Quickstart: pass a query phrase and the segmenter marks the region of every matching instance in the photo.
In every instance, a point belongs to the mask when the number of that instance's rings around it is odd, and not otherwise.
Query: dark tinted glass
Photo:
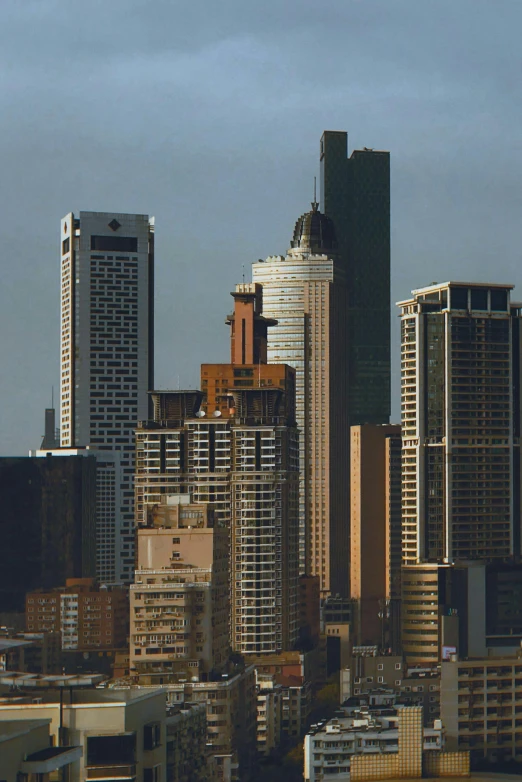
[[[138,240],[134,237],[112,236],[99,236],[91,235],[91,250],[109,252],[113,251],[126,252],[138,252]]]
[[[492,289],[490,293],[491,303],[491,310],[498,311],[507,311],[507,291],[503,290],[496,289]]]
[[[123,734],[125,735],[93,736],[87,737],[87,765],[118,765],[131,764],[135,762],[135,752],[136,738],[134,734]]]
[[[468,289],[460,287],[453,287],[450,289],[451,303],[451,309],[467,309]]]
[[[471,309],[488,310],[487,293],[487,289],[479,288],[471,288]]]
[[[64,255],[68,253],[70,249],[70,238],[67,238],[63,240],[62,245],[62,254]]]

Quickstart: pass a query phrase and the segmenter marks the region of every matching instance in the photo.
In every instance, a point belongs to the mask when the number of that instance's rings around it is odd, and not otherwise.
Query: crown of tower
[[[319,254],[325,254],[337,250],[337,244],[333,222],[325,215],[318,210],[318,202],[312,201],[312,210],[300,216],[296,222],[290,248]]]

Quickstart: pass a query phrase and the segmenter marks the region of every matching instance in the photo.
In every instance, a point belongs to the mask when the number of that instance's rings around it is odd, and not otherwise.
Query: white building
[[[120,540],[114,541],[120,557],[115,580],[131,581],[134,561],[134,496],[133,485],[134,463],[134,431],[138,421],[148,417],[148,390],[153,387],[153,298],[154,220],[145,215],[95,212],[81,212],[78,219],[71,212],[61,220],[61,402],[60,443],[63,448],[91,447],[121,454],[121,470],[119,506],[115,508],[116,520],[109,520],[109,527],[120,527]],[[112,511],[106,511],[101,517],[111,516]]]
[[[304,746],[304,782],[317,782],[334,774],[336,782],[348,782],[350,778],[350,761],[354,755],[380,754],[399,754],[400,716],[391,709],[389,716],[373,716],[369,711],[342,717],[334,718],[325,723],[314,725],[305,737]],[[432,729],[424,728],[422,751],[433,750],[442,751],[444,746],[444,735],[441,722],[437,721]],[[404,708],[404,714],[412,710]]]

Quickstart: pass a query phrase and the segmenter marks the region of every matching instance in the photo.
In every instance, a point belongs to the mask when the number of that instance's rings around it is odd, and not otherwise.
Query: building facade
[[[325,131],[320,142],[321,203],[324,214],[333,221],[338,243],[339,259],[346,276],[349,364],[347,405],[349,412],[349,425],[388,423],[390,413],[390,153],[371,149],[355,150],[347,157],[348,137],[346,132]]]
[[[61,220],[61,388],[60,444],[64,448],[93,447],[99,450],[116,451],[121,455],[120,516],[116,550],[121,553],[116,581],[131,582],[134,565],[134,498],[133,485],[134,463],[134,431],[138,421],[148,418],[148,392],[153,386],[153,325],[154,221],[147,216],[96,212],[81,212],[78,218],[71,212]]]
[[[46,720],[55,747],[78,748],[68,769],[71,782],[112,778],[123,780],[166,780],[166,700],[164,691],[146,692],[117,692],[105,689],[77,689],[70,701],[65,702],[57,690],[43,690],[41,686],[14,699],[4,699],[0,705],[0,727],[12,720],[23,721],[29,724],[36,720]],[[52,751],[47,743],[47,754],[52,757]],[[71,677],[71,687],[75,686],[75,677]]]
[[[266,365],[266,331],[269,324],[261,314],[261,286],[242,284],[234,291],[235,311],[226,321],[232,326],[232,358],[246,363],[204,364],[201,369],[203,392],[158,392],[153,394],[154,420],[142,423],[137,432],[136,512],[138,525],[143,523],[147,505],[159,503],[163,494],[190,493],[195,503],[212,503],[217,523],[223,523],[230,530],[231,592],[231,643],[234,650],[245,654],[272,653],[291,648],[297,639],[298,627],[298,434],[295,422],[295,371],[287,365]]]
[[[96,460],[96,501],[95,542],[96,578],[99,583],[113,585],[120,582],[122,549],[121,551],[122,519],[121,489],[123,477],[121,462],[121,452],[117,451],[100,450],[88,446],[84,448],[70,448],[45,449],[31,452],[32,457],[89,457]]]
[[[442,664],[440,701],[441,717],[447,732],[448,748],[469,751],[472,763],[483,761],[501,762],[513,759],[520,762],[522,758],[522,659],[517,657],[493,659],[486,658],[460,661],[447,661]]]
[[[368,644],[377,644],[384,648],[393,645],[390,630],[391,612],[397,613],[400,599],[401,540],[401,425],[372,425],[351,426],[350,490],[351,496],[350,520],[351,528],[350,572],[351,584],[350,594],[354,604],[352,613],[354,641],[357,645]]]
[[[520,507],[520,307],[510,302],[511,285],[448,282],[413,291],[412,298],[401,303],[402,434],[403,438],[403,560],[406,566],[425,561],[482,560],[503,559],[520,553],[521,512]]]
[[[29,457],[0,457],[0,493],[2,497],[2,511],[0,526],[3,543],[0,549],[0,602],[3,611],[24,612],[25,594],[33,589],[51,589],[69,578],[94,577],[96,568],[95,549],[96,503],[96,459],[59,458],[41,459]]]
[[[216,523],[212,505],[191,503],[189,494],[163,497],[166,502],[148,508],[148,526],[137,529],[138,567],[135,573],[135,583],[130,588],[130,671],[142,684],[164,684],[181,680],[209,678],[209,674],[224,670],[230,652],[229,621],[229,529]]]
[[[349,420],[346,402],[348,388],[347,335],[345,276],[338,264],[335,232],[331,221],[318,211],[318,204],[314,201],[311,211],[301,216],[296,223],[290,249],[286,256],[273,256],[252,265],[253,282],[262,284],[264,313],[277,321],[268,334],[268,360],[272,363],[286,362],[296,369],[296,418],[300,433],[300,484],[299,509],[300,531],[300,572],[320,577],[322,597],[331,592],[348,595],[347,562],[349,558],[349,529],[346,523],[349,511],[349,498],[346,478],[349,462]]]
[[[65,586],[48,592],[40,590],[28,593],[26,597],[26,629],[30,632],[60,633],[62,651],[87,651],[122,648],[126,645],[128,626],[128,596],[127,589],[118,587],[101,589],[95,585],[92,579],[68,579]]]

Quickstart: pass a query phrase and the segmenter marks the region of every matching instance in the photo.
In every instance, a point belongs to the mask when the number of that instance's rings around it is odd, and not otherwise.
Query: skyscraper
[[[136,515],[138,524],[146,524],[147,506],[160,503],[165,495],[190,493],[195,504],[209,503],[214,507],[216,522],[229,525],[231,544],[231,643],[234,650],[244,654],[269,654],[291,649],[297,639],[298,625],[298,433],[295,421],[295,371],[285,364],[266,364],[266,334],[272,321],[262,316],[261,285],[241,284],[233,291],[234,311],[227,319],[231,327],[231,364],[203,364],[201,368],[202,391],[153,392],[154,419],[140,424],[136,434]]]
[[[493,560],[520,554],[521,507],[520,500],[521,471],[519,442],[521,425],[520,390],[520,305],[510,302],[511,285],[448,282],[413,291],[412,298],[399,303],[401,314],[402,433],[403,441],[403,563],[411,566],[425,561],[450,563],[454,560]]]
[[[154,221],[147,216],[96,212],[81,212],[78,219],[71,212],[61,220],[61,446],[65,448],[91,447],[121,453],[120,507],[115,508],[119,538],[116,545],[121,554],[120,567],[115,580],[131,581],[134,563],[134,433],[138,420],[148,418],[148,392],[153,386],[153,313]]]
[[[253,281],[262,284],[264,314],[278,321],[268,332],[268,360],[272,363],[288,363],[296,369],[296,418],[300,432],[300,489],[299,504],[301,572],[319,576],[323,597],[330,593],[348,595],[349,581],[349,415],[347,405],[348,367],[345,275],[338,262],[336,237],[332,222],[318,210],[318,204],[314,202],[311,210],[300,217],[296,223],[290,249],[285,257],[273,256],[252,265]]]
[[[347,158],[347,132],[325,131],[320,143],[321,185],[322,210],[333,222],[337,238],[340,264],[346,274],[349,341],[349,389],[346,401],[351,425],[388,423],[390,411],[390,153],[370,149],[356,150]]]

